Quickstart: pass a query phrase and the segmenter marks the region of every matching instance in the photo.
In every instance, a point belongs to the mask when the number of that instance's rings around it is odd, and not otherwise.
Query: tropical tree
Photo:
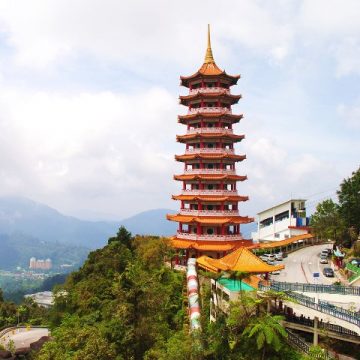
[[[253,318],[249,325],[244,329],[243,336],[256,339],[257,350],[261,350],[261,358],[262,360],[266,358],[266,352],[271,349],[277,352],[281,349],[282,345],[282,341],[287,337],[287,334],[280,322],[283,320],[283,316],[266,314],[261,317]]]
[[[284,292],[272,290],[269,290],[258,294],[265,302],[266,300],[267,308],[267,312],[270,313],[271,311],[271,302],[274,301],[275,303],[275,307],[277,307],[277,301],[282,300],[289,300],[289,297]]]
[[[346,226],[344,221],[340,213],[339,206],[331,199],[327,199],[317,205],[316,210],[311,219],[311,225],[313,228],[316,235],[322,239],[332,239],[338,241],[343,237],[346,230]]]
[[[242,288],[242,284],[245,279],[249,279],[252,273],[240,271],[231,271],[229,275],[229,279],[232,279],[234,282],[239,281],[240,287],[240,292],[239,290],[240,295],[240,299],[242,298],[243,294]]]
[[[339,211],[345,223],[347,229],[352,229],[355,234],[355,240],[360,232],[360,166],[359,169],[352,173],[352,176],[344,180],[340,185],[340,190],[337,192],[339,200]]]

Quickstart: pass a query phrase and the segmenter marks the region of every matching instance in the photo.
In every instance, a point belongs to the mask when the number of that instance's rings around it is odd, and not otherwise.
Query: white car
[[[324,257],[321,257],[320,259],[320,263],[323,264],[328,264],[328,259]]]
[[[275,260],[280,261],[284,260],[283,259],[283,253],[281,252],[277,253],[275,255]]]

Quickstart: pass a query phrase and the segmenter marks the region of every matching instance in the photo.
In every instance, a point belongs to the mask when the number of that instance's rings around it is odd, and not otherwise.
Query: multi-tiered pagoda
[[[196,73],[187,77],[181,77],[181,85],[189,89],[189,95],[180,96],[180,103],[188,107],[188,113],[178,117],[178,121],[186,126],[187,130],[185,135],[177,135],[177,141],[185,145],[185,154],[175,156],[176,160],[184,163],[184,173],[180,175],[175,175],[174,179],[182,183],[182,193],[172,198],[181,202],[180,212],[175,215],[168,215],[168,219],[179,223],[178,232],[172,240],[173,245],[185,259],[192,256],[207,255],[216,258],[222,257],[238,247],[250,245],[251,241],[243,239],[240,229],[241,224],[252,222],[252,218],[240,215],[239,208],[239,202],[248,201],[248,196],[238,195],[237,182],[246,180],[247,176],[236,174],[235,164],[245,159],[246,155],[236,155],[234,148],[234,144],[241,141],[245,136],[234,134],[233,125],[239,122],[243,115],[232,113],[232,105],[237,104],[242,95],[231,94],[230,87],[236,85],[240,76],[229,75],[217,66],[213,57],[210,40],[210,33],[208,29],[208,43],[204,63]]]

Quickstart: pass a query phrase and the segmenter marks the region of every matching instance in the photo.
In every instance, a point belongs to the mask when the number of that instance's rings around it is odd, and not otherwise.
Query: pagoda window
[[[213,210],[214,208],[214,206],[212,205],[207,205],[207,210]]]
[[[212,228],[208,228],[207,230],[207,234],[210,235],[214,234],[214,229]]]
[[[207,164],[207,168],[209,169],[213,169],[214,168],[214,164]]]
[[[213,126],[213,124],[212,123],[208,123],[207,126],[208,128],[212,128]]]
[[[208,143],[207,146],[209,148],[214,148],[214,144],[212,143]]]
[[[213,190],[214,186],[212,184],[208,184],[207,187],[208,190]]]

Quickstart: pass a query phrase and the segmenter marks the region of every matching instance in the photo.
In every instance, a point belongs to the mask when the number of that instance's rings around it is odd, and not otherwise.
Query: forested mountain
[[[120,225],[124,225],[131,231],[137,234],[163,235],[167,236],[175,233],[177,225],[166,220],[166,214],[174,211],[166,209],[157,209],[146,211],[123,220],[115,221],[88,221],[69,216],[64,215],[52,208],[43,204],[21,197],[0,197],[0,234],[25,234],[29,236],[43,241],[52,242],[69,243],[73,245],[79,245],[94,249],[105,245],[104,239],[106,239],[116,232]]]

